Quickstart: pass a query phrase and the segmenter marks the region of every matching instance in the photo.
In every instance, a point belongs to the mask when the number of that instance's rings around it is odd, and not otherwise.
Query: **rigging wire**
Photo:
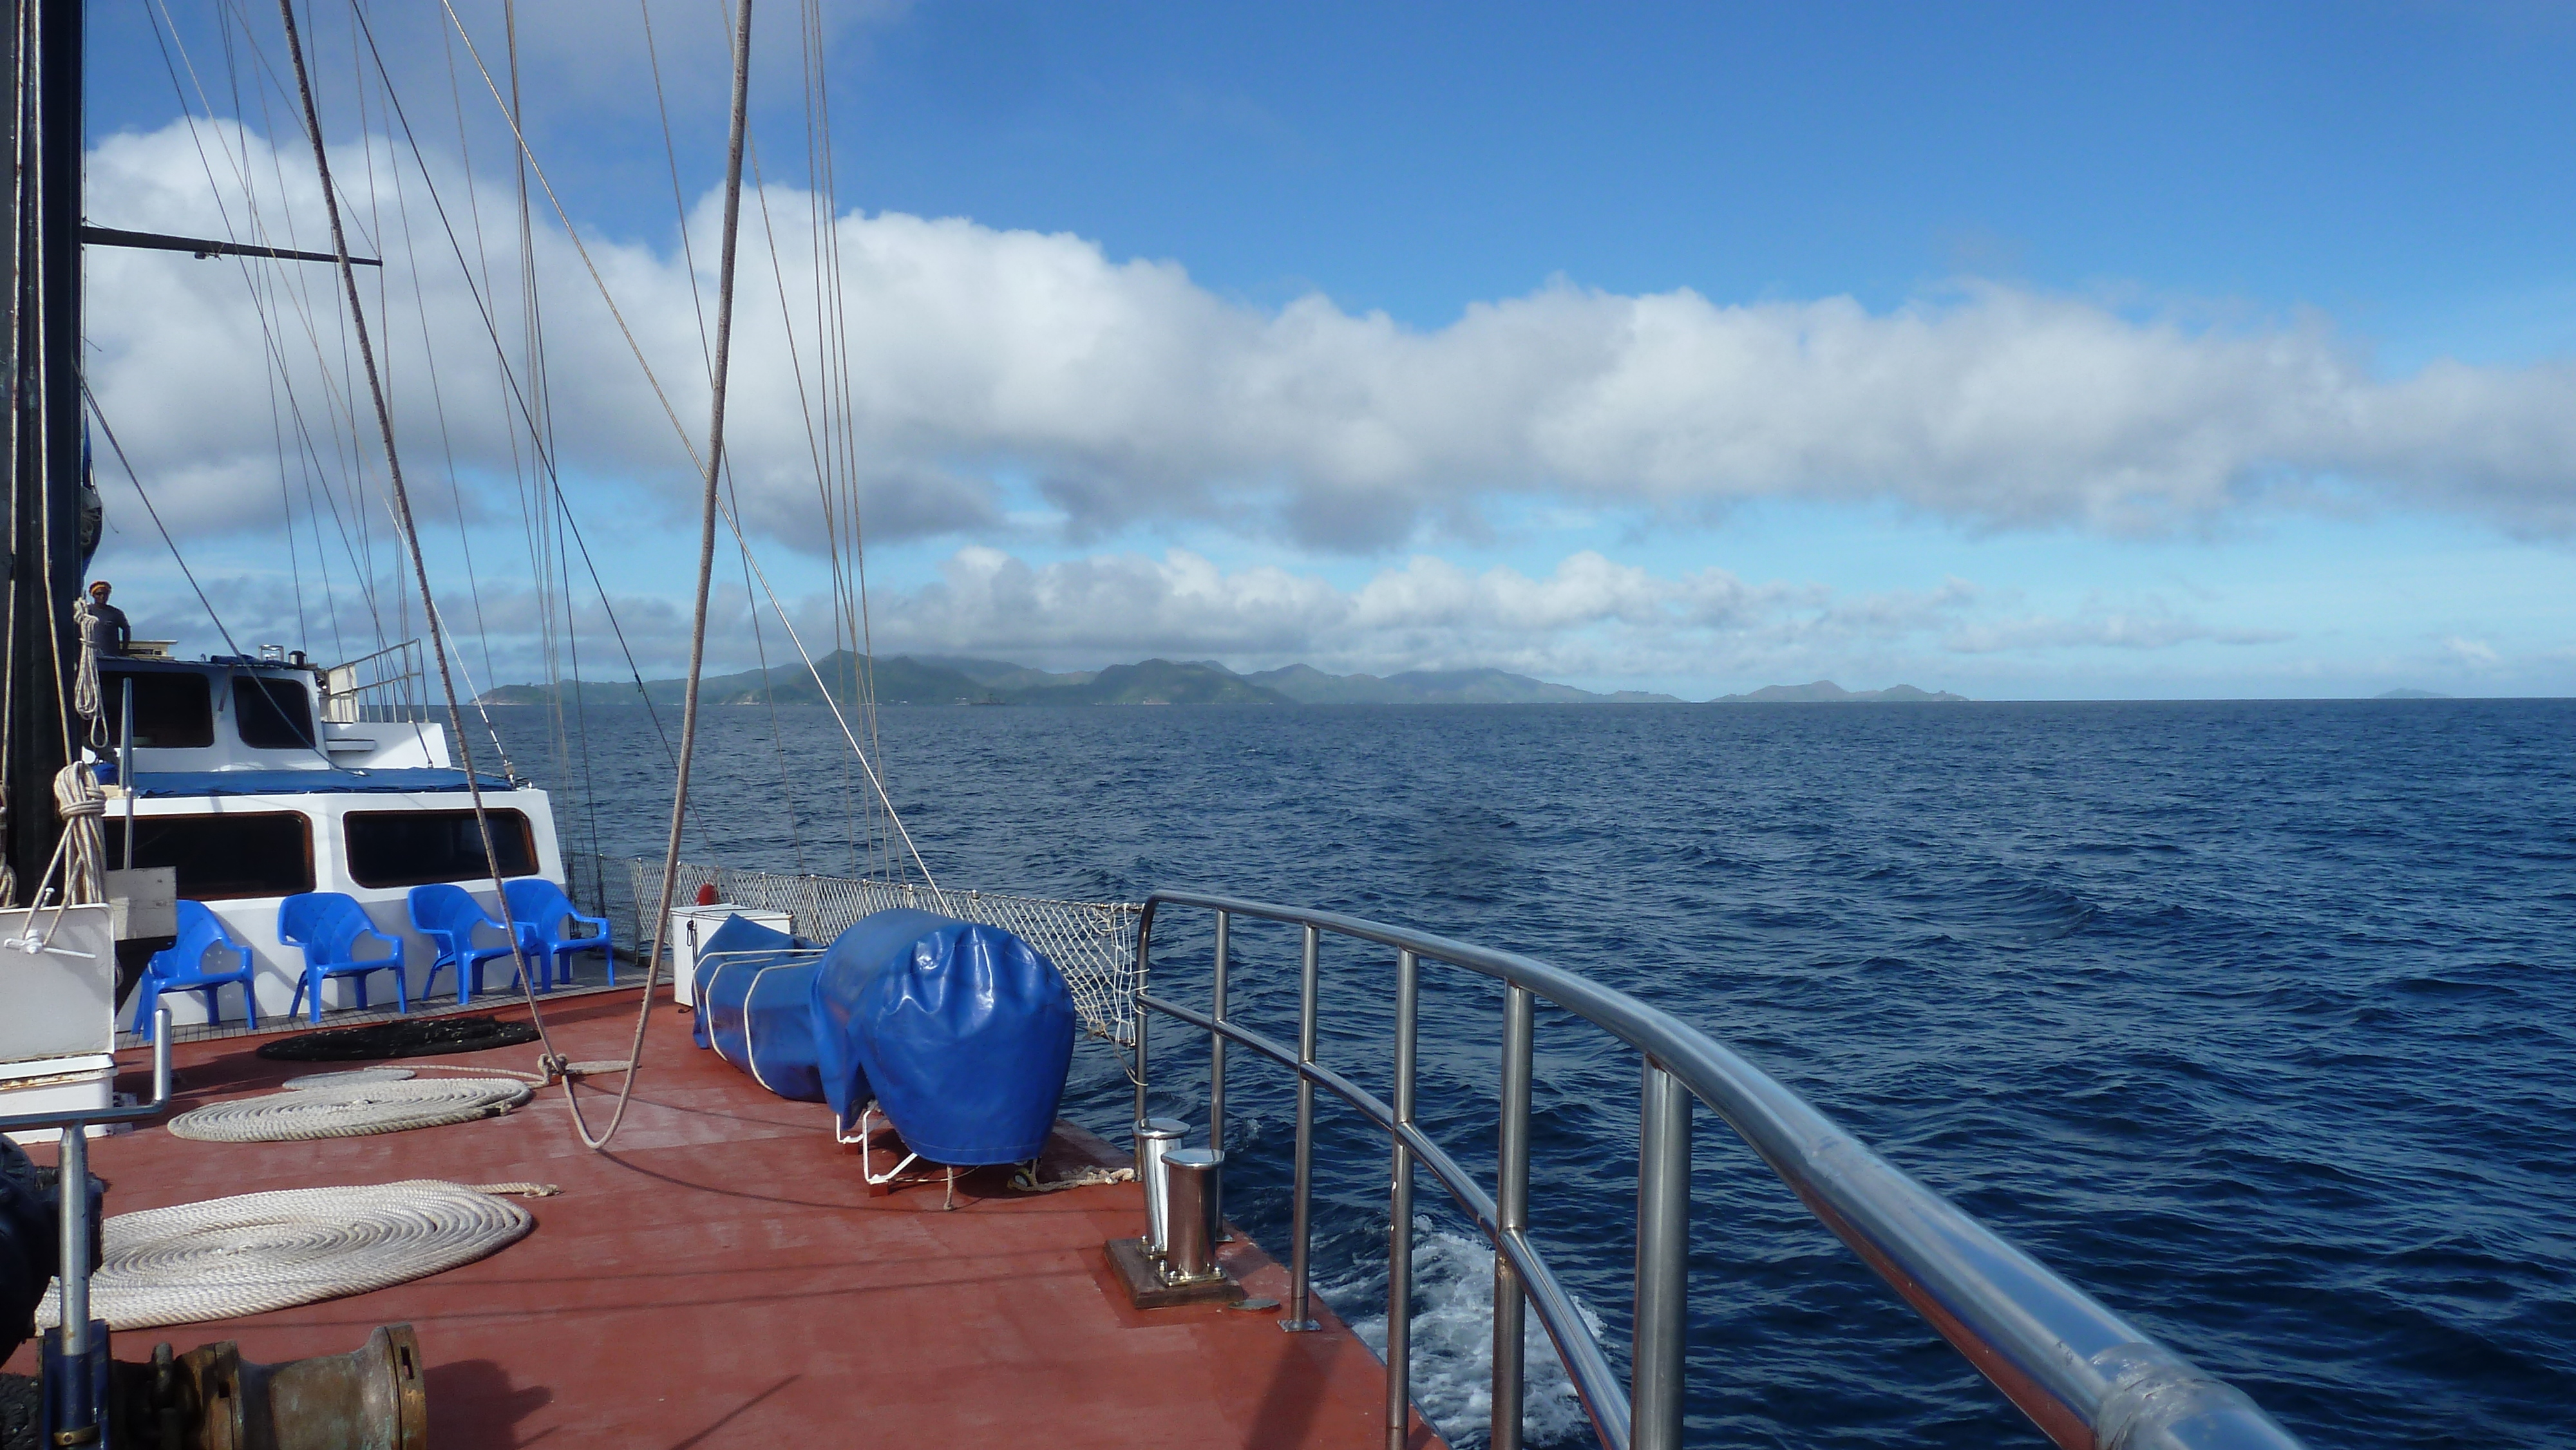
[[[712,371],[712,352],[709,344],[702,300],[695,282],[697,272],[664,85],[658,62],[658,51],[652,23],[650,0],[638,0],[643,22],[645,44],[665,151],[684,262],[692,284],[690,290],[705,365]]]
[[[554,588],[555,510],[542,506],[543,479],[525,479],[521,482],[522,510],[530,556],[530,581],[541,626],[539,637],[548,686],[547,703],[550,757],[556,779],[567,775],[570,750],[564,713],[562,661],[554,626],[557,597]],[[513,152],[516,188],[522,342],[527,354],[526,376],[533,403],[531,423],[531,449],[549,451],[553,436],[550,382],[545,363],[546,347],[533,241],[533,215],[527,190],[525,158]],[[501,0],[510,90],[510,109],[514,124],[524,114],[515,0]]]
[[[379,74],[386,76],[393,110],[460,267],[494,350],[508,393],[534,434],[535,413],[512,365],[484,290],[476,288],[473,269],[467,262],[451,216],[427,167],[426,159],[397,92],[391,91],[389,72],[362,10],[358,15],[360,30]],[[628,673],[667,758],[674,758],[672,746],[642,676],[595,561],[561,487],[559,471],[550,452],[540,451],[538,460],[593,585],[628,668]],[[479,207],[474,215],[480,253]],[[483,274],[487,288],[490,275],[487,257]],[[467,187],[469,207],[475,205],[471,186]]]
[[[239,656],[242,652],[185,560],[173,537],[163,521],[85,378],[80,383],[82,396],[119,464],[124,470],[182,573],[225,641],[229,653]]]
[[[557,215],[656,398],[692,463],[703,471],[705,467],[694,440],[679,419],[669,397],[587,247],[525,137],[512,122],[513,137],[521,150],[527,153],[530,169]],[[935,885],[892,804],[882,778],[840,709],[755,555],[750,560],[775,613],[821,689],[849,746],[890,815],[916,868],[926,882]],[[495,99],[500,103],[500,88],[455,9],[454,0],[441,0],[442,6]],[[719,508],[743,549],[749,550],[738,516]]]
[[[373,555],[365,540],[365,511],[354,507],[357,502],[356,484],[351,484],[351,501],[360,521],[360,532],[354,540],[336,494],[316,477],[323,452],[295,392],[287,356],[269,316],[269,304],[263,302],[276,274],[252,267],[247,259],[235,258],[262,326],[264,348],[274,363],[273,378],[284,381],[290,412],[296,421],[299,442],[305,457],[308,495],[317,495],[327,503],[377,635],[379,647],[387,641],[373,573],[367,561]],[[217,180],[203,138],[178,73],[182,65],[211,123],[215,110],[167,5],[156,0],[158,11],[146,11],[194,145],[228,237],[241,239],[223,199],[223,188]],[[324,416],[334,461],[341,460],[339,426],[344,417],[355,435],[355,409],[334,386],[309,293],[298,289],[310,283],[300,277],[297,286],[284,289],[305,337],[313,349],[326,405]],[[272,232],[265,221],[247,160],[248,130],[235,124],[244,149],[244,160],[236,162],[229,148],[224,150],[247,207],[251,233],[261,244],[274,246],[282,242],[290,249],[302,251],[291,211],[285,217],[283,238]],[[234,81],[235,111],[241,112],[238,63],[232,60],[232,27],[222,28],[229,74]],[[239,19],[249,46],[265,67],[265,56],[249,33],[248,20],[227,2],[227,9]],[[336,597],[327,591],[325,597],[331,608],[335,641],[345,657],[347,645],[340,641]],[[270,158],[281,197],[287,187],[276,151],[271,147]],[[321,540],[318,515],[314,513],[317,559],[327,560],[327,550]],[[259,98],[265,116],[268,96],[262,91]],[[267,117],[273,130],[275,118]]]
[[[700,695],[720,493],[725,461],[724,447],[738,245],[744,141],[747,121],[752,0],[738,0],[733,52],[732,94],[720,258],[710,417],[690,652],[675,793],[655,922],[652,961],[658,962],[676,885],[696,731],[702,706]],[[637,1022],[634,1048],[608,1129],[601,1140],[592,1140],[567,1080],[567,1100],[584,1140],[597,1148],[616,1132],[631,1097],[653,994],[647,984]]]
[[[443,627],[435,611],[429,577],[396,448],[391,415],[373,353],[330,172],[328,156],[305,62],[292,0],[278,0],[281,17],[330,222],[333,246],[348,304],[348,324],[358,348],[377,417],[398,533],[406,546],[424,606],[425,620],[475,819],[481,834],[497,900],[507,902],[495,841],[457,695]],[[510,932],[512,955],[551,1066],[562,1063],[536,1014],[527,947],[516,930]],[[649,1008],[651,992],[642,994]]]
[[[475,620],[477,638],[481,640],[488,678],[495,675],[469,533],[466,527],[463,486],[456,470],[437,358],[435,337],[429,323],[402,168],[397,163],[388,166],[395,192],[405,263],[414,297],[424,369],[437,421],[448,486],[455,511],[459,544]],[[521,779],[459,649],[458,666],[466,672],[470,694],[507,779],[515,785]],[[390,340],[395,315],[388,299],[380,295],[379,310]],[[352,45],[353,71],[356,67],[356,45]]]

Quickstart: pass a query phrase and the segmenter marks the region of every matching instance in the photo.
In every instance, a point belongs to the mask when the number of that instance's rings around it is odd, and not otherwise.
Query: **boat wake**
[[[1481,1240],[1435,1226],[1429,1217],[1417,1217],[1414,1253],[1415,1292],[1411,1384],[1413,1401],[1453,1448],[1485,1445],[1492,1412],[1493,1250]],[[1524,1418],[1526,1443],[1535,1446],[1584,1443],[1590,1427],[1574,1388],[1534,1312],[1526,1332]],[[1379,1311],[1366,1316],[1344,1313],[1353,1331],[1382,1359],[1386,1350],[1385,1277],[1382,1259],[1370,1275],[1318,1286],[1337,1308],[1375,1302]],[[1603,1326],[1592,1309],[1576,1301],[1589,1328],[1598,1336]]]

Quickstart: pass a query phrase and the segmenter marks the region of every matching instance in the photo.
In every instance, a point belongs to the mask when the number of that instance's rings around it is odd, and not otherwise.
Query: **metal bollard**
[[[1136,1179],[1144,1187],[1147,1221],[1144,1243],[1148,1255],[1160,1259],[1167,1250],[1167,1186],[1164,1164],[1168,1155],[1188,1133],[1187,1124],[1177,1119],[1149,1118],[1136,1125]]]
[[[1170,1284],[1201,1282],[1221,1276],[1213,1258],[1218,1229],[1215,1187],[1223,1159],[1220,1153],[1205,1149],[1178,1148],[1164,1154],[1162,1161],[1167,1183],[1167,1207],[1168,1251],[1162,1277]]]

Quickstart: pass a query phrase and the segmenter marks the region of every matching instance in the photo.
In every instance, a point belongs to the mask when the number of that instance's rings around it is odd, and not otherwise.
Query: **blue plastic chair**
[[[287,897],[279,906],[278,935],[281,942],[302,948],[306,965],[288,1013],[291,1018],[298,1004],[309,1004],[310,1020],[320,1023],[322,987],[326,979],[337,976],[354,977],[359,1008],[368,1006],[367,977],[376,971],[390,971],[394,976],[399,1010],[408,1011],[404,951],[400,940],[378,930],[357,901],[342,893],[316,892]],[[359,947],[370,941],[383,944],[389,955],[382,957],[359,957]]]
[[[133,1029],[148,1042],[154,1039],[159,995],[171,991],[198,991],[204,995],[208,1022],[220,1024],[219,987],[229,984],[241,988],[248,1025],[258,1027],[252,955],[248,946],[234,939],[220,918],[200,902],[183,899],[176,902],[177,938],[173,946],[151,956],[136,994]],[[224,952],[235,955],[239,965],[231,971],[208,971],[205,959]]]
[[[412,925],[432,941],[438,952],[424,985],[425,993],[433,988],[438,970],[452,966],[457,969],[458,1001],[461,1006],[482,990],[482,968],[487,961],[513,956],[513,946],[507,941],[497,946],[476,946],[474,938],[477,927],[510,934],[512,930],[490,916],[464,888],[449,882],[416,886],[409,892],[408,907]],[[523,954],[532,961],[538,960],[538,945],[528,928],[518,928],[516,934]],[[513,984],[519,979],[514,965]]]
[[[579,914],[560,886],[541,877],[522,877],[504,882],[504,895],[514,926],[533,933],[543,953],[544,968],[540,990],[549,990],[558,980],[569,984],[573,976],[567,958],[576,951],[601,950],[606,958],[609,985],[614,986],[614,956],[608,920]],[[588,931],[565,931],[567,925]]]

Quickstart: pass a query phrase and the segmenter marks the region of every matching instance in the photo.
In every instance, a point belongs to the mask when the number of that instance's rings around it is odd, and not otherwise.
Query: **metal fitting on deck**
[[[1161,1274],[1165,1283],[1175,1285],[1195,1283],[1223,1277],[1213,1255],[1218,1235],[1215,1186],[1224,1155],[1205,1148],[1179,1148],[1166,1151],[1161,1160],[1165,1181],[1166,1250]]]
[[[1187,1123],[1170,1118],[1148,1118],[1136,1124],[1136,1177],[1144,1189],[1147,1223],[1143,1241],[1148,1256],[1159,1260],[1167,1253],[1167,1184],[1162,1165],[1166,1156],[1188,1133]]]

